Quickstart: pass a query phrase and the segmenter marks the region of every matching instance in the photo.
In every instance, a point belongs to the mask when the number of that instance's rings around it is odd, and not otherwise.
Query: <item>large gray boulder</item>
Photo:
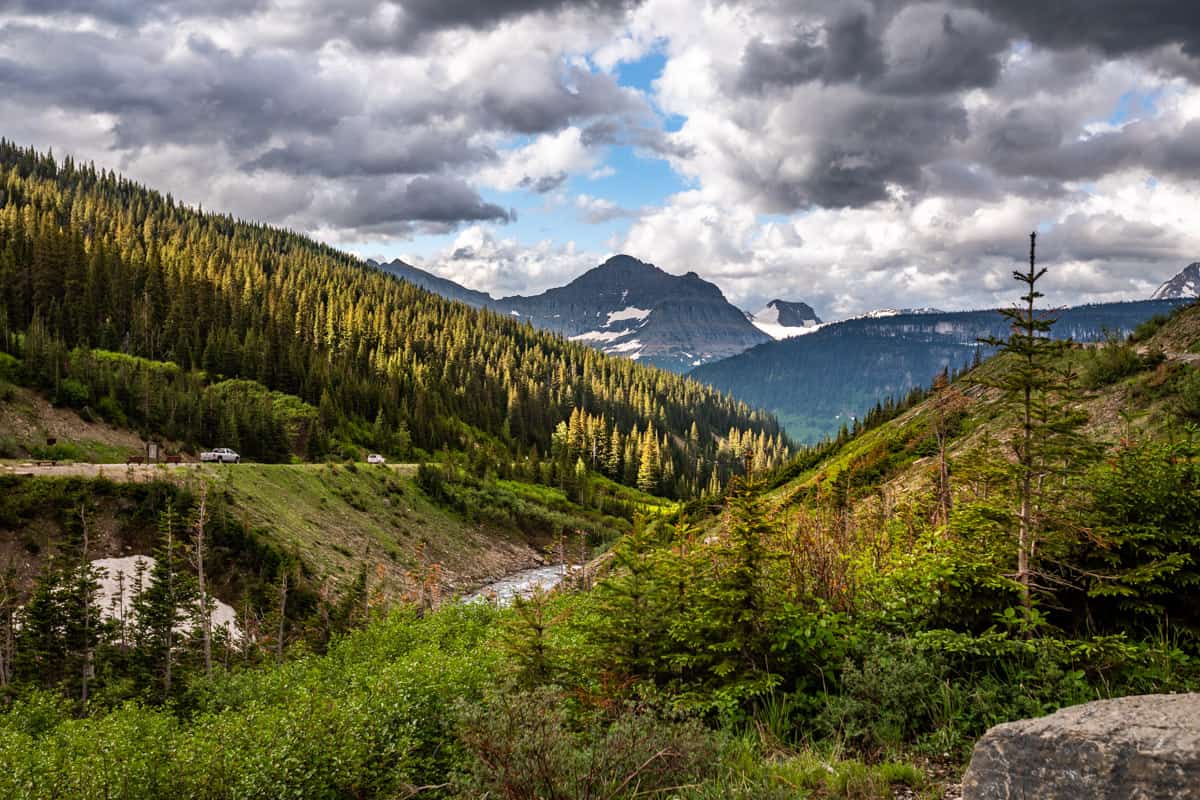
[[[1154,800],[1200,800],[1200,694],[1134,696],[1073,706],[1044,717],[999,725],[989,730],[977,743],[963,785],[963,800]]]

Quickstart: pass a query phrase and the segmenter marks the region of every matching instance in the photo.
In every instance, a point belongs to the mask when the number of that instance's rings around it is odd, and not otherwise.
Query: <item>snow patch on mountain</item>
[[[752,319],[751,322],[756,328],[774,339],[779,340],[806,335],[820,329],[824,325],[815,323],[813,325],[805,327],[791,327],[768,322],[761,321],[757,319]]]
[[[620,310],[609,313],[604,327],[610,326],[615,322],[635,319],[641,321],[645,320],[651,314],[651,309],[641,309],[633,306],[629,306]]]
[[[608,342],[613,341],[627,335],[630,331],[615,331],[593,330],[569,337],[571,341],[585,343]]]
[[[946,313],[939,308],[886,308],[873,310],[861,315],[856,318],[873,319],[880,319],[903,315],[941,314]]]

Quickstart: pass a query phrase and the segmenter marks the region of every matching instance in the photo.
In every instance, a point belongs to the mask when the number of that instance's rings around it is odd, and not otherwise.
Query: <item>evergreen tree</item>
[[[986,384],[1000,391],[1005,405],[1018,416],[1018,430],[1010,441],[1014,462],[1017,503],[1015,518],[1016,583],[1027,621],[1032,622],[1035,588],[1049,592],[1051,588],[1037,583],[1039,549],[1055,531],[1054,508],[1069,483],[1068,465],[1076,470],[1094,455],[1094,448],[1079,432],[1087,417],[1078,407],[1077,375],[1059,358],[1070,343],[1048,337],[1054,319],[1037,313],[1036,301],[1043,296],[1036,286],[1047,270],[1036,266],[1036,232],[1030,234],[1029,270],[1013,272],[1013,277],[1024,287],[1021,304],[1000,312],[1010,323],[1012,332],[1007,339],[989,339],[986,343],[997,347],[1006,358],[1006,369]]]
[[[168,506],[159,519],[160,541],[155,553],[155,561],[146,577],[144,586],[133,602],[136,648],[146,685],[158,684],[157,698],[163,701],[173,695],[177,650],[182,638],[179,630],[194,619],[197,596],[194,583],[183,567],[182,548],[177,529],[180,523],[173,508]]]

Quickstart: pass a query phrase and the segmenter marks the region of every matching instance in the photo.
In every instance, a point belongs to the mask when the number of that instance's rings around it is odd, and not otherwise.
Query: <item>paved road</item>
[[[49,466],[39,466],[33,463],[7,463],[0,467],[0,474],[9,474],[35,476],[96,478],[103,477],[120,482],[144,482],[167,479],[172,480],[205,473],[217,474],[222,470],[234,470],[251,465],[205,464],[197,463],[145,465],[66,463]],[[358,465],[365,469],[391,469],[403,475],[414,475],[419,465],[399,463],[379,467],[363,464]],[[298,464],[294,465],[266,465],[275,468],[314,470],[322,468],[325,464]]]

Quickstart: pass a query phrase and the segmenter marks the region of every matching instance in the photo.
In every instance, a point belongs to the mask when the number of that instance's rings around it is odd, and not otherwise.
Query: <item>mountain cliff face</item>
[[[1156,290],[1151,299],[1157,300],[1164,299],[1195,298],[1200,297],[1200,262],[1194,262],[1186,267],[1179,273]]]
[[[747,316],[754,326],[776,340],[788,338],[813,332],[821,325],[822,321],[811,306],[805,303],[774,299],[761,310]]]
[[[550,330],[613,355],[620,355],[677,372],[734,355],[771,339],[725,299],[719,288],[692,272],[679,277],[627,255],[617,255],[565,285],[534,296],[513,296],[497,299],[396,260],[387,265],[372,264],[396,276],[448,298],[531,322],[535,327]]]
[[[618,255],[563,286],[532,297],[508,297],[494,302],[497,310],[529,319],[535,326],[553,330],[613,354],[619,354],[674,371],[682,371],[744,351],[750,347],[769,341],[770,337],[755,328],[723,295],[719,288],[692,272],[680,277],[626,255]]]

